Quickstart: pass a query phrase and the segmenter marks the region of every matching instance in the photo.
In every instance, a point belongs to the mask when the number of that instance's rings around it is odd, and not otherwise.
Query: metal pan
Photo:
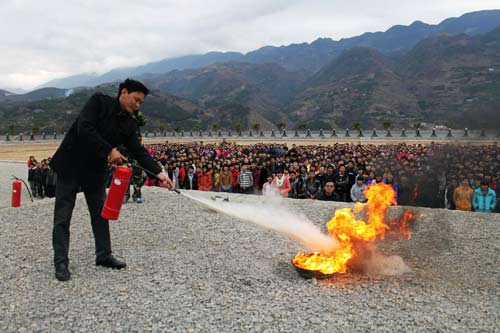
[[[306,279],[316,278],[317,279],[329,279],[333,277],[335,273],[330,274],[326,274],[321,272],[317,270],[309,270],[296,266],[293,262],[293,258],[291,261],[292,266],[295,268],[299,275],[300,276]]]

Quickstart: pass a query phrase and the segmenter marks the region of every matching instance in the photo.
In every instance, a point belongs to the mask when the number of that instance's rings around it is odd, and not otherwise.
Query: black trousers
[[[79,189],[79,183],[77,179],[66,179],[58,178],[56,186],[56,195],[54,213],[53,238],[54,262],[55,266],[61,263],[69,263],[70,225],[72,214],[75,204],[76,195]],[[96,256],[96,260],[100,260],[105,258],[111,254],[111,244],[109,228],[109,222],[100,216],[104,203],[106,195],[104,182],[101,186],[91,189],[84,189],[84,194],[90,214],[92,228],[95,240]]]

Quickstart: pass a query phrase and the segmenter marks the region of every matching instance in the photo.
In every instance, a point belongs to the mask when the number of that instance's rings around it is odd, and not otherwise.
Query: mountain
[[[393,123],[406,123],[409,116],[414,115],[417,110],[416,102],[412,96],[405,88],[404,80],[395,70],[395,62],[376,50],[362,47],[356,47],[344,52],[341,56],[325,67],[312,78],[308,82],[303,91],[296,98],[290,107],[290,118],[296,127],[329,129],[333,127],[340,128],[351,127],[353,123],[359,123],[363,127],[380,126],[386,119],[390,119]]]
[[[385,126],[412,128],[418,124],[424,128],[439,124],[456,128],[497,128],[500,121],[500,27],[486,33],[477,35],[459,34],[440,34],[426,38],[404,53],[386,53],[374,48],[356,46],[343,51],[312,75],[307,70],[291,71],[275,63],[226,62],[195,69],[176,70],[160,74],[149,73],[138,76],[154,91],[144,102],[143,110],[149,119],[146,129],[213,129],[218,128],[247,129],[258,123],[262,128],[276,127],[277,123],[284,123],[289,128],[318,129],[362,127],[366,129]],[[117,82],[91,88],[76,89],[70,94],[67,90],[43,89],[21,97],[14,95],[0,101],[0,132],[12,131],[12,125],[17,131],[67,129],[91,93],[98,90],[116,96]]]
[[[4,90],[0,89],[0,101],[3,98],[10,96],[16,95],[14,93]]]
[[[289,108],[289,118],[294,126],[309,127],[351,127],[357,123],[365,128],[378,127],[385,122],[398,127],[411,127],[416,124],[439,123],[452,127],[491,128],[500,122],[500,93],[500,27],[487,34],[472,37],[466,34],[434,36],[422,41],[406,54],[397,58],[387,56],[374,49],[364,48],[352,48],[326,66],[307,82],[302,93],[298,94]]]
[[[48,87],[71,88],[81,86],[91,86],[123,79],[127,77],[136,77],[146,73],[165,73],[173,70],[194,69],[213,64],[231,62],[264,63],[275,63],[290,71],[306,71],[312,74],[341,54],[345,50],[358,46],[374,48],[386,54],[406,52],[423,39],[443,33],[455,34],[464,33],[472,36],[485,33],[492,30],[500,25],[500,10],[488,10],[464,14],[458,18],[449,18],[437,25],[430,25],[417,21],[408,26],[396,25],[384,32],[365,33],[359,36],[343,39],[336,41],[329,38],[320,38],[310,43],[293,44],[286,46],[266,46],[244,54],[236,52],[211,52],[201,55],[191,55],[175,58],[169,58],[136,67],[114,69],[100,76],[96,75],[78,75],[50,81],[38,87]]]
[[[91,95],[98,91],[112,96],[117,94],[118,86],[114,84],[107,84],[89,89],[80,89],[75,91],[67,97],[32,100],[12,100],[0,102],[0,117],[2,121],[0,125],[0,133],[27,131],[50,133],[54,131],[60,132],[68,130],[85,103]],[[200,128],[202,123],[208,119],[197,104],[185,99],[165,93],[153,91],[143,104],[142,109],[151,121],[145,127],[151,130],[164,130],[168,128]]]
[[[42,88],[23,94],[14,94],[1,90],[0,91],[0,101],[33,101],[45,99],[65,97],[70,91],[66,89],[50,88]]]
[[[193,69],[181,71],[175,71],[160,75],[143,77],[149,85],[163,92],[167,92],[193,100],[197,100],[206,108],[219,108],[226,104],[235,104],[242,105],[259,114],[266,119],[276,122],[282,118],[281,111],[297,93],[306,76],[303,72],[289,72],[280,66],[270,63],[259,64],[239,63],[227,63],[208,66],[201,69]],[[238,121],[242,126],[248,127],[248,122],[245,118]],[[233,126],[230,122],[227,126]]]

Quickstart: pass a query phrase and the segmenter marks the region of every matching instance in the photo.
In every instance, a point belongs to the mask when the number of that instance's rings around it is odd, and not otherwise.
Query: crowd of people
[[[421,144],[409,145],[404,143],[382,145],[362,144],[305,145],[265,144],[240,145],[223,141],[215,144],[198,143],[170,143],[146,145],[148,152],[167,172],[178,189],[238,193],[261,195],[278,195],[289,198],[352,202],[365,202],[365,189],[372,184],[379,183],[390,184],[394,190],[398,205],[404,205],[486,212],[498,212],[500,193],[500,145],[465,145]],[[153,176],[143,173],[143,186],[158,186],[157,182]],[[46,169],[43,163],[33,169]],[[34,175],[35,183],[41,177]],[[46,193],[39,190],[35,193]],[[138,185],[135,180],[134,187]]]
[[[57,177],[55,173],[49,166],[50,158],[44,159],[39,162],[34,156],[30,156],[27,162],[28,172],[28,183],[29,183],[31,192],[33,197],[42,199],[46,197],[51,198],[55,196],[55,192]]]

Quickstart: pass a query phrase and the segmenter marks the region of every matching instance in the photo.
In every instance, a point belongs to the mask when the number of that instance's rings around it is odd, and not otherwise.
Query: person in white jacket
[[[267,178],[267,182],[263,184],[262,193],[265,196],[272,196],[276,195],[276,191],[272,188],[273,176],[271,175],[270,174]]]
[[[364,184],[364,180],[362,177],[358,177],[357,181],[356,182],[351,188],[350,192],[351,198],[353,202],[358,202],[363,203],[367,201],[366,197],[364,193],[365,190],[367,186],[368,185]]]

